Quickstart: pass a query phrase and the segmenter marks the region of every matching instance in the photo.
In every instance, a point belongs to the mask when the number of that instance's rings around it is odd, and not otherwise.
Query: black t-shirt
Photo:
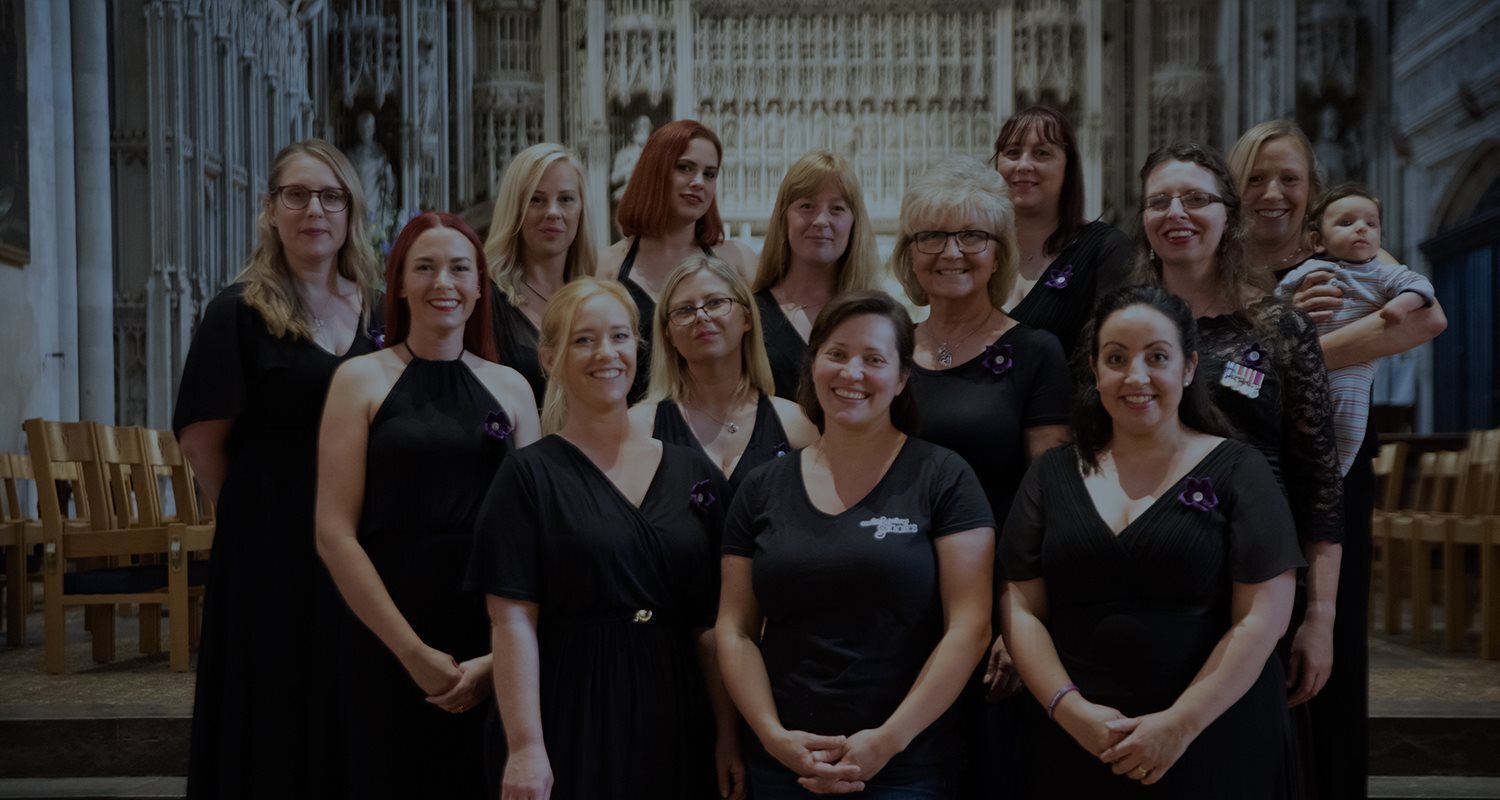
[[[906,697],[945,630],[934,539],[950,534],[995,525],[989,504],[971,469],[956,453],[910,437],[872,492],[841,514],[829,515],[814,508],[805,488],[800,454],[772,461],[751,473],[737,493],[724,528],[723,553],[752,558],[752,585],[766,622],[761,647],[781,723],[785,728],[829,735],[850,734],[882,725]],[[962,754],[951,708],[880,772],[883,781],[900,783],[953,767]],[[777,763],[753,743],[750,755],[771,767]]]

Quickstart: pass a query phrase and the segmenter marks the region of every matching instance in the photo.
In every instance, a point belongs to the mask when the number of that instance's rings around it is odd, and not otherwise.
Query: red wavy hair
[[[394,243],[387,259],[385,275],[386,290],[384,308],[386,331],[386,346],[392,346],[405,340],[409,334],[411,317],[408,303],[400,295],[403,284],[405,259],[420,235],[433,228],[446,228],[456,230],[474,246],[474,267],[478,280],[478,298],[465,326],[464,348],[486,360],[497,361],[498,355],[491,322],[491,295],[493,282],[486,277],[483,244],[476,232],[458,216],[447,212],[424,212],[407,222]]]
[[[712,130],[694,120],[677,120],[664,125],[653,132],[643,147],[642,152],[617,209],[617,221],[624,236],[658,236],[665,233],[670,220],[672,175],[676,164],[693,139],[700,138],[712,144],[722,165],[723,150],[720,140]],[[702,246],[712,246],[723,242],[723,223],[718,209],[716,196],[695,226],[695,240]]]

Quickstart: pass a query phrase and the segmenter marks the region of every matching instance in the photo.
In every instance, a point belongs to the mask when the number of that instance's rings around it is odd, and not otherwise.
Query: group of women
[[[342,153],[317,139],[291,145],[274,159],[249,266],[206,310],[183,374],[174,426],[220,517],[199,662],[189,788],[192,797],[783,798],[835,792],[879,799],[1028,796],[1363,796],[1363,631],[1370,488],[1357,469],[1339,483],[1324,368],[1410,348],[1443,327],[1435,305],[1399,323],[1357,323],[1320,342],[1305,313],[1269,297],[1272,273],[1296,266],[1315,167],[1307,139],[1289,122],[1257,126],[1224,158],[1195,144],[1161,147],[1143,167],[1139,236],[1084,218],[1081,160],[1067,119],[1040,106],[1017,114],[1000,131],[992,162],[947,161],[911,183],[903,199],[890,272],[927,316],[920,324],[875,285],[882,270],[857,178],[844,157],[818,149],[798,160],[781,185],[760,256],[723,236],[715,198],[722,148],[711,130],[685,120],[652,133],[617,211],[624,239],[596,257],[586,218],[582,164],[565,147],[540,143],[517,155],[500,183],[487,241],[451,213],[425,212],[407,223],[386,260],[382,293],[358,179]],[[1338,287],[1315,275],[1298,292],[1297,305],[1315,314],[1339,302]]]

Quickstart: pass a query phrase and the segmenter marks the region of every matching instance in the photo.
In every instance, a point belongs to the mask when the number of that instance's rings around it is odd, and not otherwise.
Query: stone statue
[[[1314,152],[1324,178],[1331,184],[1346,180],[1349,167],[1345,145],[1339,138],[1339,108],[1330,103],[1323,106],[1319,111],[1318,138],[1314,145]]]
[[[370,111],[361,111],[356,119],[357,143],[349,149],[348,155],[358,175],[363,188],[372,230],[383,238],[389,234],[395,215],[396,186],[393,168],[384,150],[374,139],[376,120]]]
[[[633,134],[631,142],[620,149],[616,154],[610,180],[613,198],[617,203],[621,200],[642,152],[644,146],[652,131],[651,119],[647,116],[642,114],[636,118],[633,124]]]

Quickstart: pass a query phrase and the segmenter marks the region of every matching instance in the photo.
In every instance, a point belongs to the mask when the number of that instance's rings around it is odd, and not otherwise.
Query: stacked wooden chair
[[[40,508],[43,583],[45,660],[48,673],[65,671],[65,611],[72,606],[86,606],[95,661],[111,661],[114,654],[114,611],[116,604],[131,603],[141,606],[142,647],[155,648],[161,608],[165,604],[170,626],[169,659],[172,671],[189,670],[190,597],[199,591],[207,562],[192,560],[191,555],[210,551],[214,528],[198,519],[190,474],[176,447],[164,448],[157,432],[85,422],[51,422],[33,418],[24,424]],[[59,475],[77,475],[73,501],[77,515],[68,518],[56,485]],[[174,514],[165,513],[158,473],[165,471],[173,488]]]
[[[26,637],[26,617],[31,605],[31,579],[27,558],[41,541],[41,526],[39,520],[29,517],[22,505],[23,483],[31,480],[31,468],[26,456],[0,452],[0,549],[4,555],[6,588],[3,597],[7,643],[12,646],[24,646]]]

